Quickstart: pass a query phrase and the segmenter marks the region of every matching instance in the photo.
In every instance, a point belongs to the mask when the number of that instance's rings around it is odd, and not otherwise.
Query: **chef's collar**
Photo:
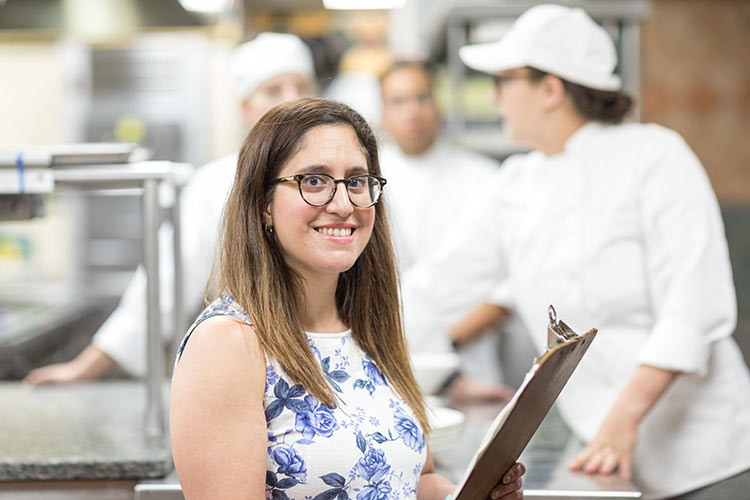
[[[593,121],[589,121],[585,123],[569,137],[564,146],[564,153],[567,154],[574,153],[581,150],[588,141],[588,139],[598,133],[604,126],[600,123]]]

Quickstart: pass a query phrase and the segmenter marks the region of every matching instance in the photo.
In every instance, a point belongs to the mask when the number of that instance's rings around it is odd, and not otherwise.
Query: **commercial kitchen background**
[[[385,53],[436,55],[440,65],[437,83],[450,137],[500,158],[508,153],[487,103],[492,81],[467,70],[459,98],[462,106],[455,106],[455,73],[451,67],[450,20],[466,14],[464,31],[472,40],[500,33],[512,18],[471,18],[471,7],[520,11],[536,2],[508,1],[408,0],[404,9],[389,11],[336,11],[323,9],[320,0],[236,0],[225,13],[207,15],[186,11],[177,0],[0,0],[0,146],[38,146],[71,142],[136,141],[153,150],[154,158],[188,162],[196,166],[236,150],[244,134],[227,70],[232,47],[260,31],[286,31],[298,34],[313,46],[322,91],[341,74],[378,69]],[[615,34],[625,26],[635,27],[620,47],[624,59],[638,62],[626,75],[637,95],[640,118],[678,130],[687,140],[705,165],[722,206],[739,300],[739,325],[735,336],[750,361],[750,85],[750,2],[741,0],[679,0],[576,2],[586,7],[612,9],[607,25]],[[140,204],[137,196],[51,195],[46,199],[44,218],[0,224],[0,332],[23,311],[47,311],[57,295],[85,297],[87,313],[39,333],[49,347],[44,356],[26,360],[32,364],[68,359],[79,351],[114,305],[140,257]],[[0,377],[19,378],[26,367],[18,365],[0,373]]]

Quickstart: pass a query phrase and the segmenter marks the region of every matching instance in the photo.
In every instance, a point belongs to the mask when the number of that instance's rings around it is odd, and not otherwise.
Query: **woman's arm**
[[[436,473],[433,461],[428,446],[426,462],[419,481],[417,495],[418,500],[450,500],[450,496],[456,490],[456,485],[452,483],[446,478]],[[525,467],[520,463],[516,463],[506,473],[500,483],[493,488],[487,495],[487,498],[494,500],[515,500],[523,498],[522,485],[522,481],[521,477],[525,472]]]
[[[436,473],[433,460],[428,446],[426,461],[418,484],[417,497],[418,500],[443,500],[455,491],[456,485],[451,482],[446,478]]]
[[[678,374],[678,372],[640,365],[620,394],[610,410],[594,439],[574,460],[570,465],[571,470],[581,469],[590,474],[598,473],[609,474],[618,469],[624,478],[631,478],[631,461],[637,438],[638,424]]]
[[[31,371],[24,377],[24,382],[34,385],[78,382],[97,379],[111,372],[116,366],[116,362],[106,353],[93,344],[89,345],[71,361],[44,366]]]
[[[170,431],[172,451],[176,470],[186,499],[260,499],[265,497],[265,485],[267,450],[267,433],[263,404],[266,370],[263,352],[251,327],[228,318],[215,317],[205,321],[195,329],[186,345],[174,374],[170,392]]]
[[[449,336],[455,346],[465,344],[477,338],[490,327],[498,324],[506,319],[509,314],[507,309],[501,306],[489,303],[482,303],[465,316],[450,329]]]

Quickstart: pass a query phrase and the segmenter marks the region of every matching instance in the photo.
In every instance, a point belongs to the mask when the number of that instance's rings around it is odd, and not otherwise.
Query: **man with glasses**
[[[493,160],[451,144],[440,137],[441,117],[433,95],[432,75],[424,63],[412,61],[398,61],[381,76],[382,116],[381,124],[389,139],[381,148],[381,168],[388,181],[388,197],[399,264],[402,273],[432,255],[446,239],[455,237],[462,225],[461,212],[477,185],[497,170],[497,165]],[[464,376],[449,379],[451,393],[457,398],[474,399],[503,399],[510,395],[509,389],[503,385],[499,359],[499,332],[487,327],[477,329],[462,321],[465,310],[455,310],[453,316],[453,328],[443,333],[432,331],[420,336],[407,322],[405,331],[414,352],[447,352],[456,347],[462,359],[461,371]]]
[[[270,109],[280,103],[300,97],[311,97],[315,92],[315,77],[312,53],[308,46],[295,35],[276,33],[261,33],[253,40],[237,47],[232,55],[231,69],[238,98],[242,120],[249,129]],[[99,378],[111,373],[117,367],[132,376],[144,376],[146,372],[146,286],[144,269],[140,265],[116,309],[95,334],[91,343],[75,358],[68,362],[46,366],[31,371],[24,381],[34,384],[74,382]],[[183,294],[186,314],[200,307],[211,266],[221,211],[233,181],[237,162],[237,152],[201,167],[183,191],[182,202],[183,233],[181,242],[185,273]],[[171,238],[171,228],[162,227],[160,234],[161,304],[163,313],[161,322],[164,338],[171,338],[174,329],[172,309],[173,299],[172,253],[167,244]]]

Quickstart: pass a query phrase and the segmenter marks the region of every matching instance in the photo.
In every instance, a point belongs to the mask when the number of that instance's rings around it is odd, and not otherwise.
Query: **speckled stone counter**
[[[114,381],[60,386],[31,387],[18,382],[0,382],[0,481],[141,479],[163,477],[172,470],[171,456],[167,439],[147,439],[144,432],[144,409],[146,401],[146,391],[144,383],[132,381]]]

